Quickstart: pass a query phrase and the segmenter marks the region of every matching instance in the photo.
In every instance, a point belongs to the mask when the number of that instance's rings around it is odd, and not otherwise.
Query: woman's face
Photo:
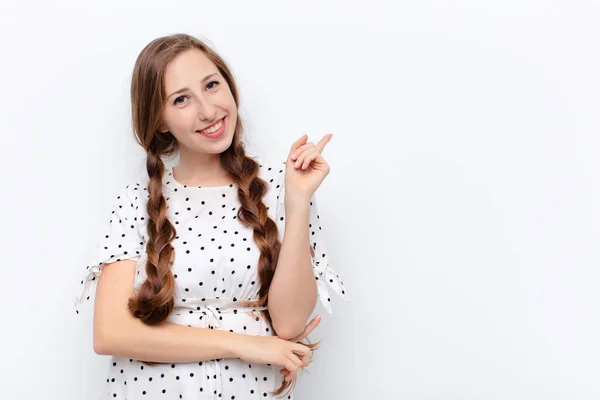
[[[219,154],[226,150],[232,142],[237,118],[237,109],[233,96],[227,83],[217,68],[201,50],[191,49],[181,53],[170,62],[165,71],[164,82],[167,99],[163,109],[163,124],[160,132],[170,131],[178,141],[182,151],[196,153]],[[224,124],[224,132],[218,137],[207,137],[197,132],[213,126],[218,126],[219,122]]]

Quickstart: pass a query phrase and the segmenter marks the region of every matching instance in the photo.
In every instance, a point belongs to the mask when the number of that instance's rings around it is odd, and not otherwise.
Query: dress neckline
[[[195,186],[185,185],[175,180],[173,172],[173,166],[167,166],[165,170],[163,182],[168,188],[175,191],[182,190],[186,191],[192,190],[213,191],[217,191],[237,189],[237,184],[233,183],[227,185],[211,186]]]

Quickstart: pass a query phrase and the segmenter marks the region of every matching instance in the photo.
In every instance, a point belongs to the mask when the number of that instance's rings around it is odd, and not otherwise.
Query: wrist
[[[254,340],[258,337],[246,334],[236,333],[232,333],[233,337],[227,344],[229,353],[232,356],[228,358],[237,358],[244,359],[247,350],[249,346],[254,346]]]
[[[302,211],[310,208],[311,197],[304,195],[295,194],[286,192],[284,200],[285,206],[286,211],[293,211],[297,210]]]

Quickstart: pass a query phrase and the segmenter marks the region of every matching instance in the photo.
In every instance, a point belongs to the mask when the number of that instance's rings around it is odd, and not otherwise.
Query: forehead
[[[183,52],[178,55],[166,66],[164,79],[165,87],[167,94],[171,91],[180,89],[180,88],[194,84],[200,84],[201,80],[206,76],[213,73],[218,73],[218,69],[206,55],[201,51],[197,49],[191,49]]]

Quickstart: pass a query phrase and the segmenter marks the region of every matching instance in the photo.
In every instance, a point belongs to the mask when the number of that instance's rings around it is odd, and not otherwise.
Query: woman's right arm
[[[144,361],[162,363],[179,363],[196,362],[221,358],[240,358],[250,362],[271,363],[285,367],[289,370],[294,370],[308,361],[310,351],[307,346],[271,336],[255,336],[205,328],[189,327],[169,322],[149,326],[132,316],[127,306],[128,300],[133,294],[136,261],[131,260],[124,260],[103,265],[97,286],[94,310],[93,336],[94,350],[99,355],[114,355]],[[293,352],[299,353],[300,357],[294,356]]]
[[[147,325],[131,315],[127,306],[129,297],[133,295],[136,262],[132,260],[124,260],[103,265],[96,291],[94,310],[93,335],[94,351],[102,355],[113,355],[146,361],[164,363],[181,363],[223,358],[231,358],[240,357],[240,347],[248,344],[251,338],[246,335],[210,329],[194,328],[167,322],[152,326]]]

